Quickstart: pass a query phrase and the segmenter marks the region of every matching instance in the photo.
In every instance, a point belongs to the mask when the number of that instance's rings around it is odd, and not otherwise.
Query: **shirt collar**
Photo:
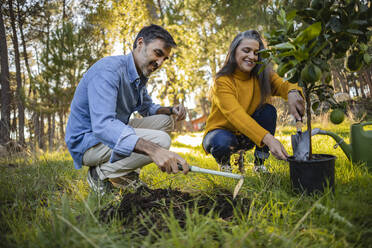
[[[143,85],[147,83],[148,79],[149,78],[142,76],[141,78],[139,75],[136,68],[134,61],[133,53],[131,53],[129,54],[128,73],[130,83],[135,83],[138,88],[138,86],[141,82]]]

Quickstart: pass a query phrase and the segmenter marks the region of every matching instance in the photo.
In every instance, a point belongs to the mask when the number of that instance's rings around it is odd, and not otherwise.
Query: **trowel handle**
[[[245,178],[241,175],[232,173],[218,171],[206,169],[195,166],[189,166],[191,172],[195,172],[209,174],[221,176],[237,179],[240,179]],[[183,170],[182,165],[178,164],[178,169],[182,171]]]

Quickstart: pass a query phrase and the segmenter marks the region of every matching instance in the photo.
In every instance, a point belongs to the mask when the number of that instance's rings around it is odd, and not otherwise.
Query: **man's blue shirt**
[[[92,66],[84,75],[77,87],[71,105],[70,114],[66,130],[65,142],[74,161],[75,168],[82,168],[82,159],[86,150],[99,143],[103,143],[112,149],[112,153],[110,158],[110,162],[114,162],[130,155],[136,145],[138,138],[135,133],[133,128],[127,125],[130,117],[133,112],[137,111],[143,116],[154,115],[160,106],[153,103],[151,97],[147,94],[146,84],[148,79],[139,76],[135,66],[132,53],[127,55],[106,57],[101,59]]]

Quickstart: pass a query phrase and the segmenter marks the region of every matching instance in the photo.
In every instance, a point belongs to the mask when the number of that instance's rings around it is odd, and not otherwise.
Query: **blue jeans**
[[[270,154],[268,146],[261,147],[261,148],[257,146],[247,137],[243,135],[234,135],[231,131],[224,129],[216,129],[207,133],[203,141],[203,146],[206,151],[212,155],[219,164],[229,164],[231,154],[240,150],[249,150],[256,146],[254,154],[256,159],[264,160],[268,158]],[[257,123],[267,130],[273,135],[275,134],[277,116],[277,112],[274,106],[269,104],[265,104],[260,108],[253,113],[252,117]]]

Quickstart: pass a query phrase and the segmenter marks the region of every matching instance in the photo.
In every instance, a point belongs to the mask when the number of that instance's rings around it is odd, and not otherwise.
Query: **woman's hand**
[[[300,94],[299,91],[290,91],[288,94],[288,98],[289,110],[290,114],[291,114],[295,117],[296,121],[302,121],[302,116],[304,115],[305,107],[304,100]]]
[[[269,133],[265,135],[262,141],[263,143],[269,147],[271,153],[278,159],[283,160],[287,160],[288,155],[289,156],[284,147],[280,142],[280,141],[275,138],[274,136]]]

